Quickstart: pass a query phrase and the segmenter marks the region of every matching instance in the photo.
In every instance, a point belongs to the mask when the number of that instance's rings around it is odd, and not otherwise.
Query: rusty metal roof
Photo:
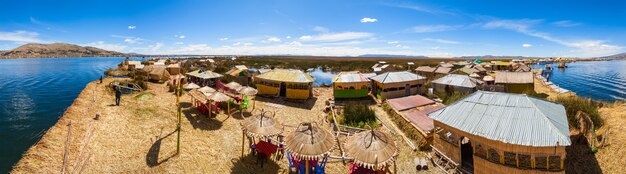
[[[489,139],[503,142],[509,144],[540,147],[561,146],[567,146],[571,145],[568,123],[564,106],[560,104],[531,97],[521,94],[515,94],[494,92],[478,91],[469,96],[454,103],[446,107],[430,113],[429,117],[442,123],[468,133]]]
[[[388,99],[387,101],[391,107],[392,106],[395,109],[399,111],[426,105],[433,104],[436,102],[420,95],[412,95],[414,96],[409,96],[400,98]]]

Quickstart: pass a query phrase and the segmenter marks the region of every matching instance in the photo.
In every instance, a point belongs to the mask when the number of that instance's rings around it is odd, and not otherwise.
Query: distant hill
[[[383,54],[363,54],[365,55],[360,55],[357,57],[370,58],[383,58],[387,57],[402,58],[429,58],[425,56],[417,56],[401,55]]]
[[[105,50],[93,47],[86,46],[86,47],[71,44],[61,43],[42,44],[30,43],[31,44],[26,44],[12,50],[8,50],[0,53],[0,58],[37,58],[60,57],[105,57],[109,56],[113,57],[122,56],[126,56],[127,54],[117,52]]]
[[[621,54],[617,54],[609,56],[602,57],[602,58],[615,59],[626,59],[626,53],[619,53]]]

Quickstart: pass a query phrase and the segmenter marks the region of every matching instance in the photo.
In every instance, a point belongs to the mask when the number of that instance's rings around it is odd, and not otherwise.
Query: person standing
[[[99,79],[101,85],[102,82],[103,84],[103,77],[101,75]]]
[[[115,87],[115,97],[116,97],[115,101],[117,106],[121,105],[120,104],[120,101],[122,93],[120,87]]]

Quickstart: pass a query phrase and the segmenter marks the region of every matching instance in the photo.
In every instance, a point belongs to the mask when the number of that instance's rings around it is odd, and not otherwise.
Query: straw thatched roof
[[[296,129],[295,131],[285,137],[286,149],[292,153],[297,159],[312,160],[316,160],[321,156],[330,152],[335,146],[335,142],[334,138],[332,134],[326,130],[321,128],[317,123],[301,123]]]
[[[217,102],[223,102],[231,100],[231,99],[232,98],[227,95],[223,93],[219,92],[215,92],[213,93],[209,96],[208,97],[209,100]]]
[[[258,92],[258,90],[254,88],[246,86],[247,87],[241,87],[243,88],[239,89],[238,93],[249,96],[253,96],[257,94]]]
[[[303,83],[310,83],[316,80],[313,77],[308,74],[307,74],[300,70],[288,69],[275,69],[270,71],[269,71],[256,76],[255,78],[267,80],[277,81],[282,82]]]
[[[205,95],[204,95],[200,92],[195,89],[192,90],[187,93],[193,98],[201,102],[202,103],[207,103],[207,99]]]
[[[393,162],[398,155],[398,148],[396,144],[393,140],[391,136],[383,132],[379,131],[372,130],[370,131],[364,131],[348,138],[345,144],[345,153],[349,156],[353,157],[356,164],[366,168],[375,169],[381,169],[387,166]]]
[[[272,117],[265,114],[270,112],[268,112],[264,112],[258,115],[248,118],[241,122],[242,130],[249,136],[260,138],[281,134],[284,130],[284,126]]]
[[[229,88],[229,89],[238,90],[243,87],[242,86],[242,85],[239,84],[239,83],[232,81],[234,82],[227,83],[225,86]]]
[[[182,87],[185,89],[189,89],[187,90],[192,89],[197,89],[201,87],[196,84],[191,82],[191,83],[186,84]]]

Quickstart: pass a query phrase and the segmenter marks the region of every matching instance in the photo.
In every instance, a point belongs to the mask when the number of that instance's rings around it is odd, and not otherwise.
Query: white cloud
[[[422,33],[439,32],[455,30],[459,29],[463,27],[463,25],[423,25],[421,26],[416,26],[412,27],[409,31],[417,33]]]
[[[301,35],[300,40],[307,41],[315,41],[328,42],[332,42],[350,40],[360,39],[372,37],[373,35],[372,33],[362,32],[343,32],[341,33],[325,33],[313,36],[308,35],[302,36]]]
[[[185,38],[185,35],[182,35],[178,36],[178,38],[183,39]]]
[[[245,46],[249,46],[254,45],[253,43],[247,42],[242,44]]]
[[[0,41],[9,41],[20,42],[31,43],[35,43],[44,42],[38,38],[39,34],[40,33],[34,32],[32,32],[20,30],[19,31],[11,32],[4,32],[0,31]]]
[[[528,48],[534,46],[531,44],[526,43],[521,45],[523,46],[521,47]]]
[[[185,43],[183,42],[176,42],[173,44],[178,45],[183,45]]]
[[[238,46],[242,44],[241,42],[237,42],[231,45],[235,46]]]
[[[400,42],[396,41],[388,41],[387,44],[397,44]]]
[[[126,27],[130,30],[132,30],[136,29],[136,26],[131,26],[133,25]]]
[[[143,44],[143,42],[140,42],[144,40],[144,39],[136,37],[130,36],[113,35],[110,36],[116,38],[120,38],[124,39],[124,42],[132,44]]]
[[[572,27],[581,25],[583,24],[579,23],[569,20],[560,20],[562,21],[558,21],[551,23],[554,25],[560,27]]]
[[[387,4],[390,6],[401,8],[403,8],[417,11],[422,12],[428,13],[436,15],[442,15],[440,14],[451,15],[456,15],[455,13],[444,10],[433,8],[415,4]]]
[[[120,52],[126,49],[128,47],[124,45],[114,44],[110,44],[106,43],[103,41],[96,41],[98,42],[93,42],[85,44],[83,45],[85,46],[89,46],[98,48],[111,51],[116,51]]]
[[[148,46],[149,49],[153,52],[158,52],[163,46],[163,44],[159,42],[153,45]]]
[[[321,33],[328,33],[329,31],[329,29],[324,27],[318,26],[317,26],[313,28],[313,32],[314,31]]]
[[[229,39],[228,37],[226,37],[218,39],[221,41],[225,41]]]
[[[312,36],[308,35],[303,35],[305,36],[301,36],[300,39],[301,40],[311,40],[312,38]]]
[[[379,21],[375,18],[372,18],[366,17],[364,18],[363,18],[359,21],[362,23],[371,23]]]
[[[293,37],[289,36],[284,37],[287,39],[291,39]]]
[[[421,40],[426,41],[441,43],[444,44],[459,44],[459,42],[457,41],[448,40],[442,39],[426,38]]]
[[[267,42],[281,42],[281,39],[276,37],[271,37],[265,40]]]
[[[483,25],[484,28],[491,29],[507,29],[521,33],[530,36],[539,38],[565,46],[575,49],[569,51],[573,53],[579,53],[574,56],[586,56],[584,57],[603,56],[613,54],[621,52],[624,48],[623,46],[606,44],[606,41],[600,40],[587,40],[571,41],[567,41],[551,36],[550,34],[533,30],[532,27],[537,24],[542,22],[542,20],[535,20],[523,19],[519,20],[497,20],[491,21]]]
[[[302,43],[297,41],[293,41],[289,43],[289,45],[302,46]]]
[[[437,46],[429,48],[432,50],[437,50],[441,48]]]

